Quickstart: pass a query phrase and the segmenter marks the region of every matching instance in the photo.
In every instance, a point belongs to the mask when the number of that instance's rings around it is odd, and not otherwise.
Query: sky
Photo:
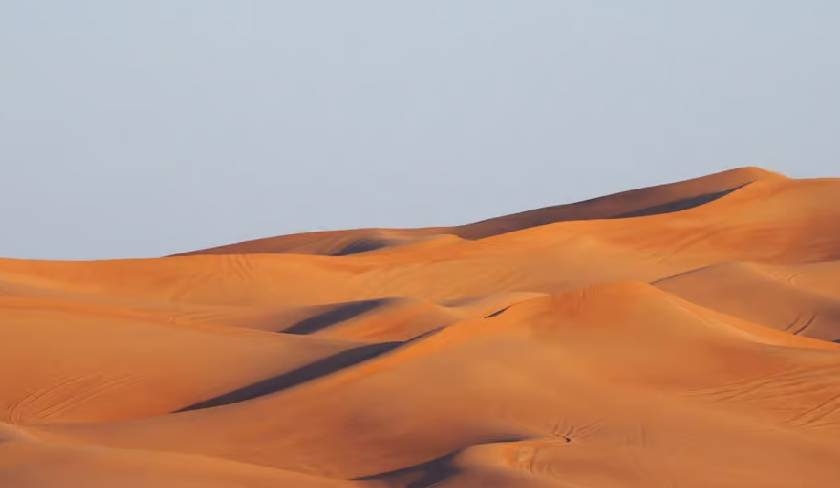
[[[760,166],[798,177],[840,176],[840,54],[840,2],[829,0],[586,1],[528,0],[325,1],[243,0],[0,0],[0,257],[79,259],[155,256],[283,233],[363,227],[406,227],[455,224],[687,178],[737,166]]]

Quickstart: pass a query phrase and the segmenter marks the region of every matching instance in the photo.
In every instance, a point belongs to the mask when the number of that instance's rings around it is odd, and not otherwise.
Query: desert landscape
[[[158,258],[87,261],[0,260],[0,487],[575,487],[840,487],[840,202],[840,179],[798,179],[753,167],[450,227],[334,231],[285,235]]]

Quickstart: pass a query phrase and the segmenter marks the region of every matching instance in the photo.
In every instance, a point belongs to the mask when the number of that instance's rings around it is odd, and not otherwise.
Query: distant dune
[[[694,179],[499,217],[460,226],[413,229],[364,229],[279,236],[154,259],[87,261],[0,260],[0,487],[509,487],[840,487],[840,179],[794,179],[758,168],[739,168]]]
[[[759,168],[739,168],[695,179],[649,188],[633,190],[581,202],[522,212],[455,227],[446,227],[411,229],[364,229],[341,231],[314,232],[272,237],[217,247],[183,254],[276,253],[292,253],[338,255],[354,254],[427,239],[442,235],[451,235],[469,239],[477,239],[562,221],[604,219],[657,214],[686,209],[711,201],[754,181],[782,176]]]

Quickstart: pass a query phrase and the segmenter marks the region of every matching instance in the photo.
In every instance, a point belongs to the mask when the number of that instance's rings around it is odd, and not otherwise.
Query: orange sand
[[[742,168],[691,180],[449,228],[353,230],[274,237],[159,259],[71,262],[0,259],[0,487],[311,487],[542,486],[571,487],[831,487],[840,485],[840,343],[840,259],[840,179],[797,180],[756,168]]]

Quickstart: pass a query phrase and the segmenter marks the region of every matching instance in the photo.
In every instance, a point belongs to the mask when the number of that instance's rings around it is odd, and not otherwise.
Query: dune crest
[[[754,487],[836,486],[840,471],[840,179],[796,179],[751,166],[575,203],[521,212],[459,226],[415,229],[364,229],[283,235],[160,258],[73,262],[0,258],[0,486],[423,487],[435,486],[618,487]]]
[[[301,253],[308,254],[343,255],[373,251],[393,246],[420,241],[439,235],[456,236],[472,240],[561,221],[618,218],[673,212],[698,206],[721,197],[734,190],[759,180],[776,179],[785,179],[784,175],[756,167],[746,167],[733,169],[694,179],[647,188],[632,190],[571,204],[554,206],[507,215],[460,226],[447,228],[442,227],[413,229],[360,229],[356,230],[312,232],[265,238],[179,254]]]

